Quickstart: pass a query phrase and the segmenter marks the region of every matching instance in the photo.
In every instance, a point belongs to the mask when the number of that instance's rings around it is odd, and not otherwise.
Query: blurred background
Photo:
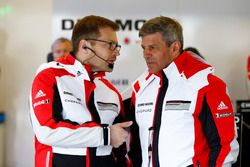
[[[29,117],[29,108],[28,101],[31,84],[37,68],[42,63],[46,62],[46,57],[50,50],[52,42],[59,37],[71,38],[71,30],[78,19],[91,14],[107,17],[117,22],[120,26],[121,30],[118,35],[119,41],[122,46],[121,54],[118,60],[113,75],[108,75],[108,79],[122,92],[146,69],[138,36],[138,30],[145,20],[157,16],[162,15],[172,17],[179,21],[182,24],[184,32],[184,47],[191,46],[197,48],[207,61],[215,67],[216,74],[226,82],[231,99],[235,109],[237,108],[237,101],[242,100],[248,102],[249,96],[248,89],[247,64],[248,56],[250,53],[250,0],[216,0],[156,0],[152,1],[138,0],[128,0],[124,1],[118,0],[45,0],[41,1],[27,0],[0,0],[0,167],[30,167],[34,166],[34,141],[31,123]]]

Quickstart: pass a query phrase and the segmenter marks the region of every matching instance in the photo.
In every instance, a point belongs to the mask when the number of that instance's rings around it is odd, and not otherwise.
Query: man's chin
[[[155,73],[155,71],[149,68],[148,71],[150,73]]]
[[[95,68],[90,69],[93,71],[91,72],[112,72],[113,70],[114,69],[107,66],[106,67],[102,67],[96,68],[98,67]]]
[[[148,69],[148,72],[152,74],[155,74],[159,72],[161,70],[158,70]]]
[[[99,72],[112,72],[113,70],[113,68],[106,67],[104,68],[99,70]]]

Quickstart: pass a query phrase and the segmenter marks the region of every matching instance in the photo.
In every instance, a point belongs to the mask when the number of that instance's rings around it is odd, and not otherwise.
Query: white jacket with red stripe
[[[168,167],[187,167],[185,166],[217,167],[229,165],[236,160],[238,153],[238,144],[235,138],[236,134],[234,119],[234,114],[231,102],[227,93],[226,86],[224,82],[212,74],[214,69],[199,58],[187,52],[184,52],[179,56],[166,68],[156,74],[145,73],[133,84],[133,94],[132,99],[134,108],[130,114],[130,119],[135,120],[131,128],[131,136],[129,156],[132,162],[135,167]]]
[[[97,74],[92,81],[90,77],[90,69],[88,66],[84,66],[78,61],[70,55],[69,55],[57,62],[53,62],[45,64],[40,67],[34,80],[32,86],[30,98],[30,115],[35,135],[36,152],[35,163],[35,167],[52,167],[53,154],[56,153],[66,155],[84,156],[88,157],[90,153],[90,148],[97,147],[96,152],[96,156],[103,156],[110,155],[112,150],[109,138],[110,134],[108,126],[113,124],[114,120],[119,118],[123,112],[121,97],[117,90],[105,79],[103,77],[102,73]],[[90,157],[85,160],[89,161]]]

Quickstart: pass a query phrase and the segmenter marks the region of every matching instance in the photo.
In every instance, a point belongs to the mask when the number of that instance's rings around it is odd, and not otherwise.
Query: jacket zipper
[[[152,155],[152,139],[153,127],[150,127],[149,129],[148,144],[148,167],[150,167],[151,163]]]

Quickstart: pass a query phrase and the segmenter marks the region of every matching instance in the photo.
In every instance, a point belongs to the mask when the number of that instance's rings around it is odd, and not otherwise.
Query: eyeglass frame
[[[109,45],[109,49],[113,51],[117,50],[119,52],[121,49],[121,45],[120,45],[117,43],[110,41],[95,39],[91,38],[88,38],[84,40],[91,40],[101,42],[103,42]],[[112,50],[112,46],[114,46],[113,48]]]

